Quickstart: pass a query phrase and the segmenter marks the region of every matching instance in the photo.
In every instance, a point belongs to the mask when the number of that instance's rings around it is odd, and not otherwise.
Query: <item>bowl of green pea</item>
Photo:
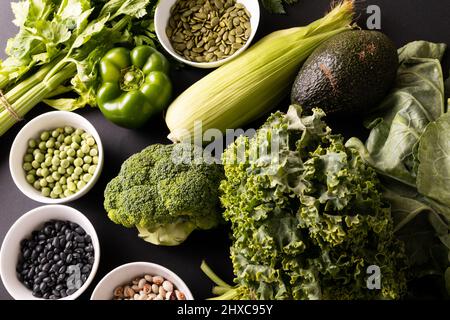
[[[99,178],[103,165],[103,150],[100,137],[92,124],[85,118],[75,113],[62,111],[56,111],[43,114],[28,122],[17,135],[11,147],[9,162],[11,175],[16,185],[23,194],[36,201],[49,204],[66,203],[77,199],[83,196],[92,188]]]

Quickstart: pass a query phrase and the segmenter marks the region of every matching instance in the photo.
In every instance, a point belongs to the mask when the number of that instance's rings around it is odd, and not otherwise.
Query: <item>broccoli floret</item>
[[[124,162],[118,176],[111,180],[106,187],[104,206],[110,219],[114,222],[129,228],[136,227],[143,239],[154,244],[163,245],[177,245],[183,242],[194,229],[210,229],[218,225],[221,220],[221,216],[219,196],[219,185],[224,176],[222,165],[214,163],[213,159],[209,157],[193,158],[202,152],[201,148],[188,145],[168,145],[154,144],[132,156]]]

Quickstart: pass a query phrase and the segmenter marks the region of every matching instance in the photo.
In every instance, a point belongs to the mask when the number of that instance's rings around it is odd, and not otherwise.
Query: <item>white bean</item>
[[[165,291],[169,292],[173,291],[173,285],[169,280],[168,282],[167,280],[163,282],[162,285]]]

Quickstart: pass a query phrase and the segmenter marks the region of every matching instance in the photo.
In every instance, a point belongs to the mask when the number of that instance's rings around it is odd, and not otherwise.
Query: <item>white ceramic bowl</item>
[[[165,0],[159,2],[155,12],[155,28],[158,39],[166,51],[177,60],[191,66],[201,68],[214,68],[218,67],[234,58],[246,50],[251,43],[257,31],[260,19],[260,8],[258,0],[237,0],[237,2],[243,4],[251,14],[250,20],[252,31],[251,29],[251,34],[247,42],[237,51],[231,57],[214,62],[209,62],[201,63],[190,61],[181,56],[175,52],[169,39],[166,34],[166,29],[170,16],[170,10],[177,0]]]
[[[88,278],[81,288],[71,295],[59,300],[73,300],[80,296],[88,287],[94,278],[98,268],[100,257],[100,247],[98,237],[93,226],[87,218],[77,210],[67,206],[61,205],[48,205],[36,208],[28,212],[19,218],[11,227],[5,237],[0,252],[0,273],[4,286],[12,297],[17,300],[45,300],[33,296],[31,291],[22,284],[18,279],[16,273],[16,267],[18,262],[20,251],[20,241],[31,236],[32,231],[39,229],[48,221],[53,219],[66,221],[70,221],[76,223],[81,227],[91,236],[94,249],[94,256],[95,260],[90,274]]]
[[[98,284],[92,293],[91,300],[111,300],[113,297],[113,292],[116,287],[130,283],[135,277],[139,277],[146,274],[155,275],[159,275],[173,283],[176,288],[185,294],[186,300],[194,300],[193,296],[189,289],[182,279],[173,272],[162,266],[157,264],[145,262],[134,262],[132,263],[124,264],[114,269],[105,276]]]
[[[53,111],[41,115],[28,122],[21,130],[16,137],[11,148],[9,162],[11,175],[17,187],[28,197],[38,202],[51,204],[66,203],[78,199],[87,193],[94,185],[97,181],[100,175],[103,166],[104,158],[102,143],[99,134],[91,123],[83,117],[73,112],[57,111]],[[23,165],[23,157],[26,153],[29,139],[33,138],[37,139],[42,131],[49,130],[65,126],[71,126],[75,128],[83,129],[94,137],[98,147],[98,153],[99,161],[94,175],[84,188],[69,197],[53,199],[49,197],[44,196],[31,185],[27,182],[25,172],[22,167]]]

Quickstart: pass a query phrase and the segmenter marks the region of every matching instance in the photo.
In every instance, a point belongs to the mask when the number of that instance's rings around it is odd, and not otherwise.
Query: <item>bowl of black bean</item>
[[[79,211],[70,207],[62,205],[47,205],[31,210],[19,218],[10,228],[3,241],[0,253],[0,273],[4,286],[12,297],[17,300],[73,300],[79,297],[87,288],[94,278],[98,267],[100,256],[100,250],[99,241],[95,229],[88,219]]]

